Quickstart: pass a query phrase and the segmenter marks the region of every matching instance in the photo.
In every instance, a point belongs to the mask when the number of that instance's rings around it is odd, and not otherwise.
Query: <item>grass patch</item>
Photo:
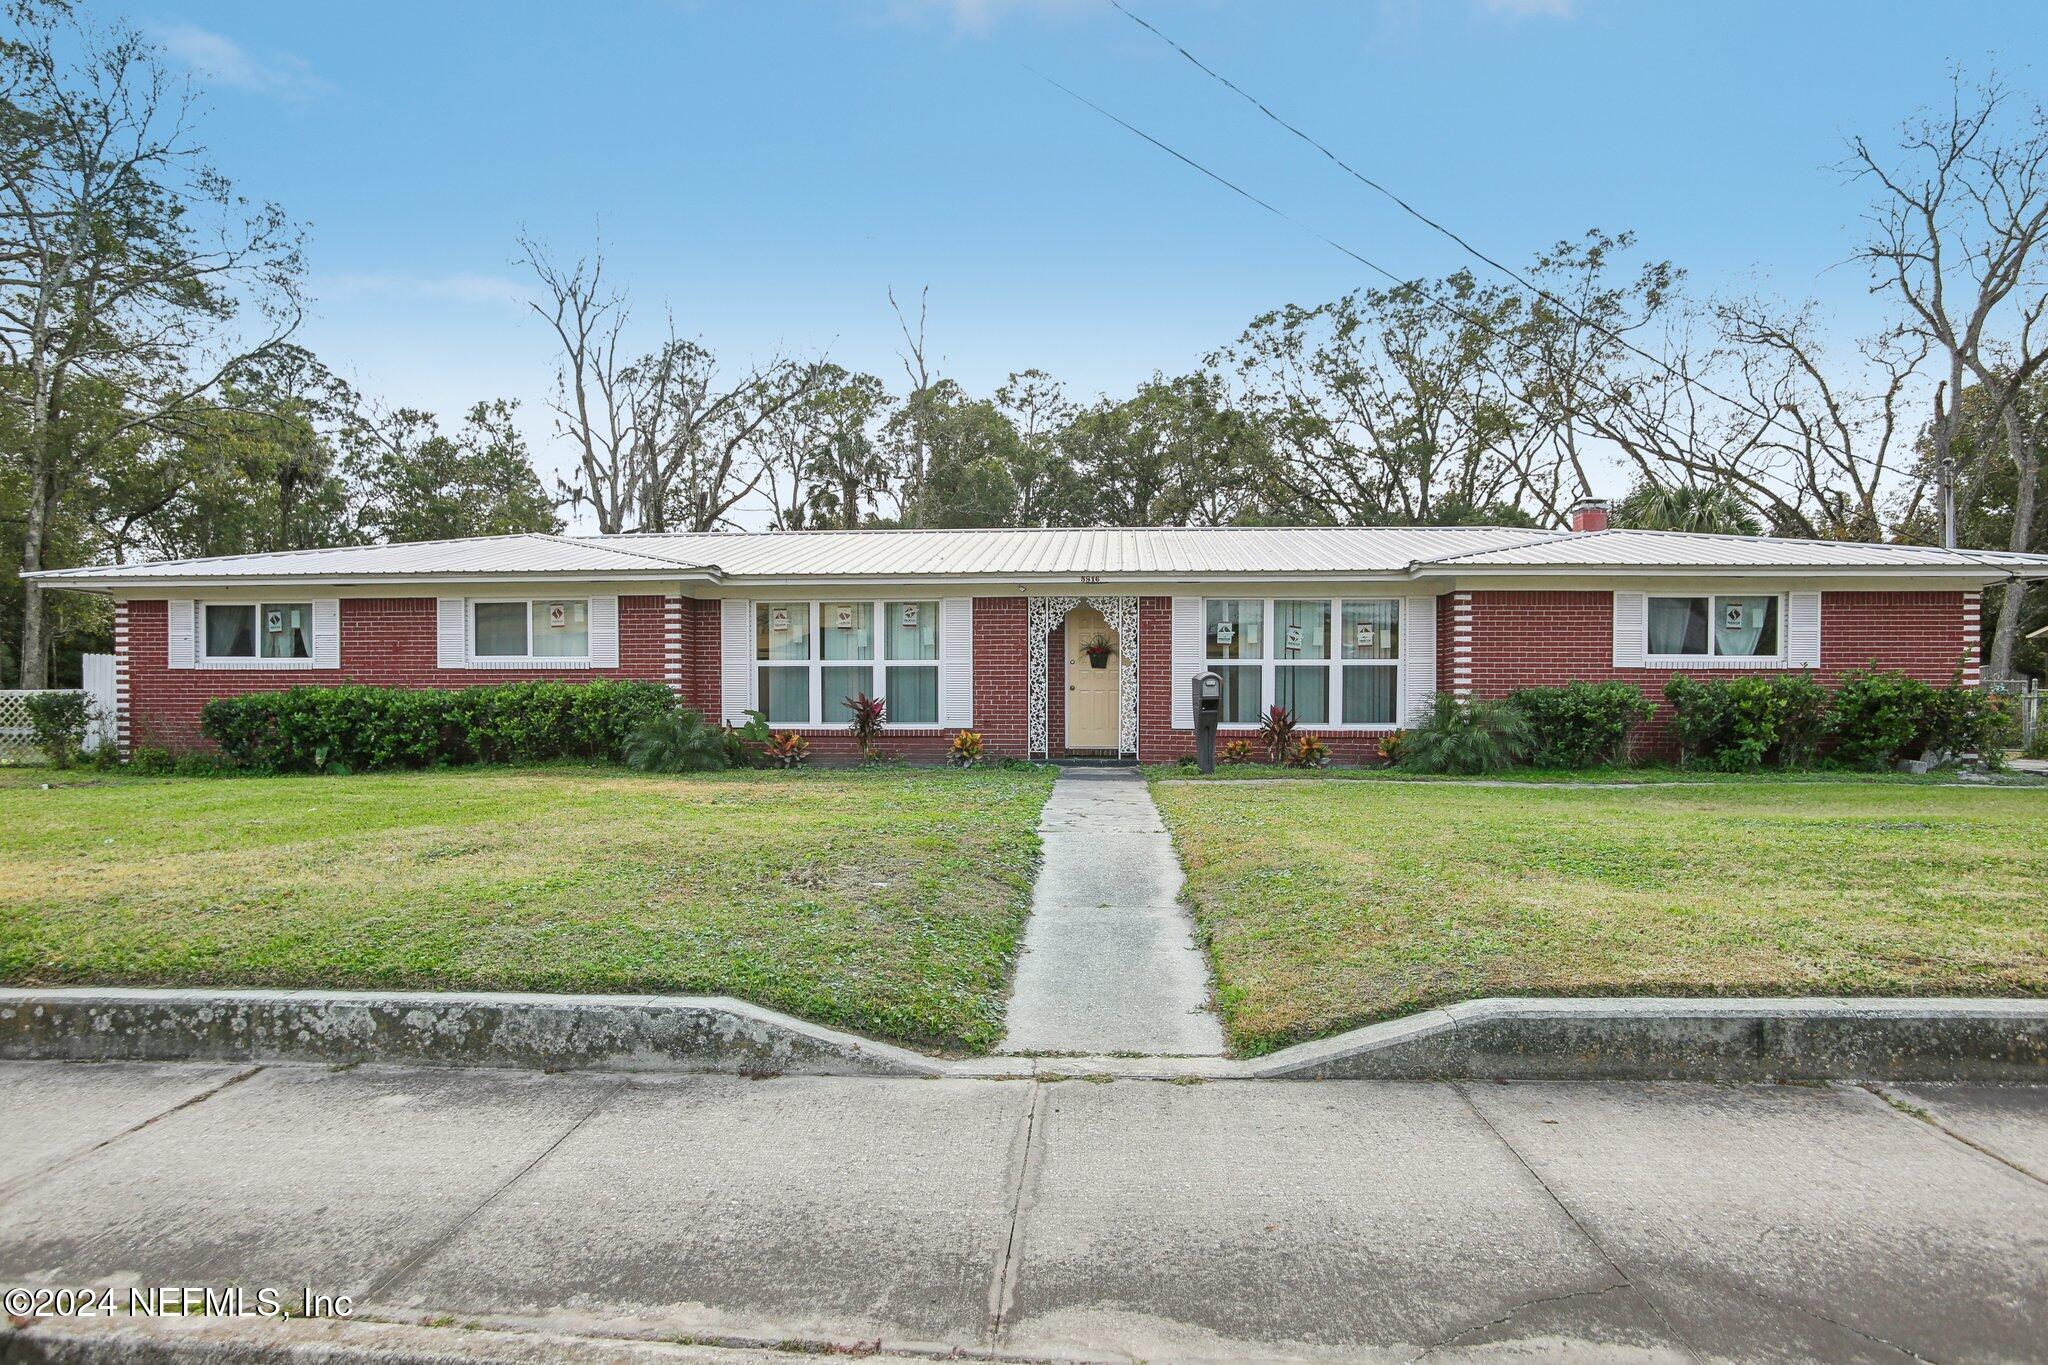
[[[1187,899],[1211,953],[1232,1045],[1247,1053],[1473,997],[1512,995],[2048,994],[2048,804],[2042,791],[1965,789],[1887,782],[1814,783],[1752,778],[1708,787],[1519,787],[1330,780],[1285,787],[1155,781],[1153,790],[1188,868]]]
[[[1952,771],[1921,774],[1830,769],[1756,773],[1731,773],[1666,765],[1607,766],[1578,769],[1546,769],[1519,767],[1500,773],[1475,776],[1412,773],[1388,767],[1335,766],[1313,771],[1268,764],[1225,765],[1209,775],[1176,765],[1153,766],[1146,771],[1156,781],[1229,782],[1282,780],[1312,782],[1436,783],[1569,785],[1580,784],[1741,786],[1760,782],[1773,784],[2048,787],[2048,778],[2021,772],[1961,775]]]
[[[1008,965],[1026,912],[1038,845],[1034,827],[1052,780],[1047,770],[899,770],[646,777],[608,768],[548,767],[303,778],[152,779],[81,771],[0,770],[0,981],[11,985],[110,984],[729,994],[835,1025],[912,1043],[979,1051],[999,1039]]]

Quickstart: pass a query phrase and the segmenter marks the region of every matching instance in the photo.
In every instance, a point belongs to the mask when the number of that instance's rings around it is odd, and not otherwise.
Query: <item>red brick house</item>
[[[245,691],[342,682],[445,688],[523,677],[655,680],[707,715],[735,721],[760,708],[776,727],[810,731],[819,754],[846,750],[841,699],[859,691],[888,700],[888,753],[936,760],[959,729],[980,730],[991,755],[1122,755],[1150,763],[1192,752],[1189,676],[1211,668],[1224,676],[1226,734],[1280,703],[1346,761],[1370,760],[1386,733],[1411,723],[1438,690],[1484,699],[1526,685],[1624,678],[1655,699],[1674,671],[1808,670],[1827,683],[1873,661],[1936,682],[1976,678],[1980,591],[2010,578],[2048,578],[2048,556],[1607,529],[1600,505],[1587,504],[1570,531],[1509,528],[1117,528],[592,536],[527,535],[65,570],[39,575],[46,584],[114,597],[121,743],[193,747],[204,701]]]

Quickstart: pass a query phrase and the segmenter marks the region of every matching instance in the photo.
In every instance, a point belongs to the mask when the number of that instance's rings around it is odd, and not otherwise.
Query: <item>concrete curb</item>
[[[1558,999],[1504,998],[1463,1003],[1281,1050],[1251,1063],[1248,1075],[1260,1079],[1668,1079],[1713,1081],[1778,1080],[2048,1080],[2048,1000],[1936,998]]]
[[[403,1064],[656,1073],[701,1072],[974,1079],[1317,1080],[1321,1079],[1997,1080],[2048,1081],[2048,1000],[1771,998],[1497,999],[1466,1002],[1287,1048],[1257,1059],[1004,1056],[949,1061],[841,1032],[731,998],[458,993],[52,988],[0,990],[0,1059]]]
[[[478,1326],[426,1326],[385,1320],[194,1318],[48,1319],[20,1331],[0,1327],[0,1365],[180,1365],[250,1365],[287,1359],[300,1365],[742,1365],[787,1363],[795,1352],[774,1347],[671,1342],[623,1337],[600,1338],[545,1331],[511,1331]],[[815,1351],[834,1350],[885,1362],[921,1359],[896,1353],[872,1354],[857,1343],[818,1343]]]
[[[703,1072],[927,1077],[945,1074],[945,1064],[899,1047],[820,1027],[746,1002],[722,997],[590,996],[524,994],[90,988],[0,989],[0,1059],[161,1060],[403,1064],[647,1072]]]

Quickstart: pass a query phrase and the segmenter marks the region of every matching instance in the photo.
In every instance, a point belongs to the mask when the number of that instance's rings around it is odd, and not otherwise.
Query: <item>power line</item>
[[[1188,48],[1124,6],[1121,0],[1109,0],[1120,13],[1176,51],[1193,66],[1257,109],[1262,115],[1301,140],[1347,174],[1394,203],[1407,214],[1446,237],[1480,261],[1506,275],[1584,325],[1677,378],[1769,425],[1781,425],[1783,420],[1715,389],[1696,377],[1682,374],[1667,362],[1574,308],[1515,269],[1476,247],[1462,235],[1422,211],[1382,183],[1354,168],[1327,146],[1281,116],[1256,97],[1196,57]],[[1795,436],[1803,435],[1794,428],[1787,428]]]
[[[1527,344],[1499,331],[1487,319],[1437,295],[1421,283],[1401,276],[1288,213],[1053,78],[1027,65],[1023,68],[1071,98],[1220,185],[1396,284],[1413,290],[1433,306],[1481,330],[1491,338],[1519,351],[1527,352]],[[1682,449],[1688,440],[1658,416],[1645,412],[1639,414],[1645,424]],[[1589,380],[1588,386],[1612,400],[1622,401],[1618,391]],[[1661,365],[1673,376],[1686,378],[1668,365]]]

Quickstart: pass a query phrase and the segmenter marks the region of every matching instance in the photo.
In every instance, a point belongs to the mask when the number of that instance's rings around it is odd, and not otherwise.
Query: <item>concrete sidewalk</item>
[[[1187,1056],[1219,1056],[1224,1049],[1220,1023],[1210,1009],[1207,959],[1195,943],[1193,925],[1177,901],[1183,875],[1169,834],[1141,775],[1132,769],[1062,770],[1041,817],[1042,858],[1007,1011],[1003,1053]]]
[[[0,1283],[276,1286],[355,1295],[365,1317],[620,1338],[972,1352],[1034,1358],[1457,1357],[1514,1349],[1547,1356],[2038,1358],[2048,1324],[2048,1088],[1338,1082],[1316,1084],[663,1078],[436,1069],[0,1063]]]

